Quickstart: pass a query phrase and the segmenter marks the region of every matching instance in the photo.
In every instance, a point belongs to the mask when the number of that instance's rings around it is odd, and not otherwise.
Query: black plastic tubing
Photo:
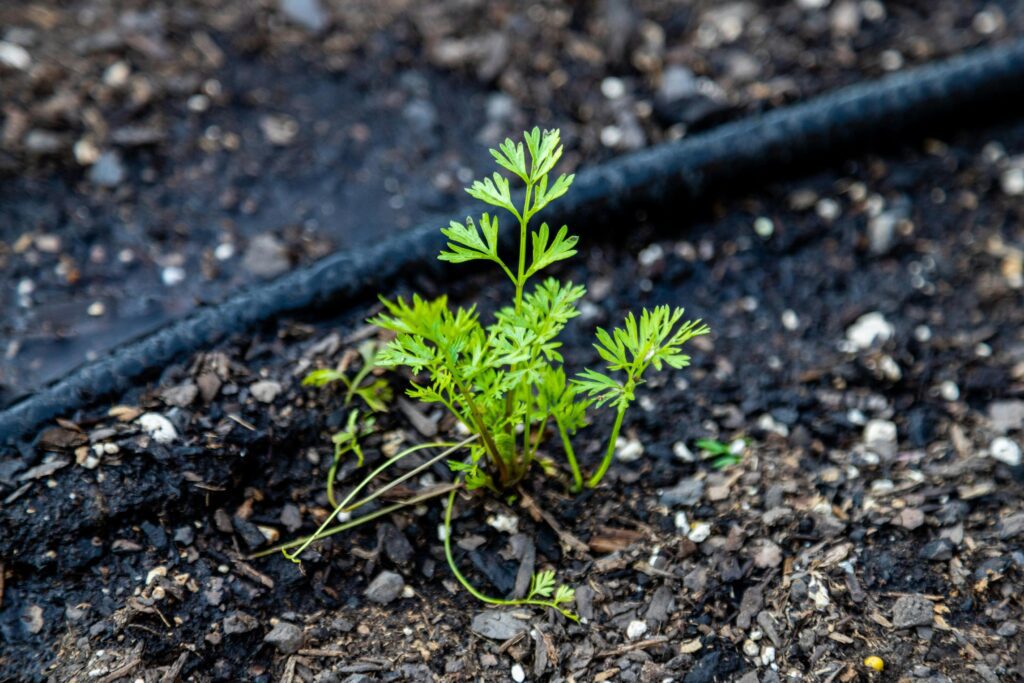
[[[708,132],[620,157],[577,174],[572,192],[546,217],[553,222],[601,220],[641,205],[688,205],[724,190],[734,191],[776,181],[797,168],[862,152],[899,139],[916,140],[984,120],[1007,117],[1012,107],[1020,111],[1024,93],[1024,39],[898,73],[873,82],[854,85],[809,101],[723,125]],[[0,413],[0,448],[26,444],[42,424],[120,394],[190,354],[279,317],[336,305],[375,290],[386,291],[386,282],[406,272],[432,270],[443,239],[435,223],[402,234],[369,249],[334,254],[268,284],[252,288],[217,305],[202,309],[81,368]]]

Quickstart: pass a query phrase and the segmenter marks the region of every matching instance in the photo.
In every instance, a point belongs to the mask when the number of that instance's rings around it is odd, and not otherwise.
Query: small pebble
[[[184,281],[186,274],[183,268],[176,266],[167,266],[161,272],[161,278],[164,285],[169,286],[175,286]]]
[[[711,525],[706,522],[696,522],[691,525],[691,528],[687,538],[694,543],[701,543],[707,540],[711,534]]]
[[[1000,180],[1002,189],[1005,194],[1012,196],[1017,196],[1024,195],[1024,168],[1011,168],[1002,174]]]
[[[846,337],[855,350],[865,350],[870,348],[876,343],[883,343],[894,337],[895,329],[880,312],[872,312],[863,315],[852,325],[847,329]]]
[[[511,667],[511,671],[510,673],[513,680],[517,683],[522,683],[525,681],[526,677],[524,669],[520,664],[516,663]]]
[[[644,448],[641,442],[634,438],[628,438],[619,437],[616,443],[616,457],[623,462],[632,462],[637,460],[644,454]]]
[[[998,437],[990,443],[989,452],[992,458],[1009,466],[1016,467],[1021,465],[1022,459],[1022,454],[1020,446],[1014,441],[1006,437]]]
[[[163,415],[151,412],[142,414],[138,419],[139,424],[146,433],[157,443],[166,444],[173,442],[179,436],[173,424]]]
[[[626,631],[627,637],[631,640],[635,640],[639,638],[647,632],[648,626],[646,622],[641,620],[633,620],[628,625]]]

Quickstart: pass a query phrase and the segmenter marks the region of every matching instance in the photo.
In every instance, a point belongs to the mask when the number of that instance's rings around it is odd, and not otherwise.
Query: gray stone
[[[223,620],[223,630],[226,635],[231,635],[247,633],[258,627],[258,621],[250,615],[243,612],[238,611],[228,614]],[[220,602],[219,598],[216,603],[210,603],[215,604]]]
[[[302,647],[304,640],[304,634],[301,628],[295,625],[285,621],[279,621],[264,638],[264,642],[274,645],[279,651],[285,654],[290,654],[295,652]]]
[[[1001,540],[1007,540],[1024,534],[1024,512],[1020,512],[1006,517],[1001,520],[999,525],[1000,529],[999,535]]]
[[[656,95],[662,102],[675,102],[698,94],[698,80],[691,70],[683,66],[673,65],[665,69]]]
[[[389,571],[383,571],[371,582],[364,593],[368,600],[381,604],[387,604],[399,597],[405,586],[404,578],[399,574]]]
[[[250,392],[255,399],[263,403],[272,403],[276,398],[282,389],[282,385],[278,382],[270,380],[261,380],[250,385]]]
[[[932,561],[945,561],[952,558],[955,546],[951,540],[945,538],[941,538],[932,541],[923,546],[919,553],[920,558]]]
[[[667,586],[662,585],[656,590],[646,610],[645,617],[647,620],[659,625],[665,622],[674,610],[675,607],[673,591]]]
[[[762,516],[763,523],[768,527],[773,527],[791,520],[793,516],[793,509],[783,506],[776,506],[766,511]]]
[[[188,382],[175,386],[169,387],[161,391],[161,397],[164,402],[169,405],[183,408],[189,406],[195,400],[198,395],[198,387],[193,382]]]
[[[693,506],[700,502],[704,492],[705,484],[703,480],[692,478],[686,478],[679,481],[673,488],[663,491],[659,500],[661,504],[669,507],[682,506]]]
[[[1024,429],[1024,400],[1010,400],[993,402],[988,407],[988,416],[992,424],[992,428],[997,432],[1004,434],[1009,431]]]
[[[896,628],[903,629],[919,626],[931,626],[933,622],[933,605],[929,600],[920,595],[915,594],[900,597],[893,606],[892,621]]]
[[[275,237],[270,234],[262,234],[253,238],[247,248],[243,258],[243,265],[249,272],[258,277],[265,278],[275,277],[289,270],[291,265],[286,247]]]
[[[279,5],[281,12],[290,20],[296,24],[312,32],[318,33],[326,28],[329,18],[319,0],[280,0]]]
[[[115,187],[119,185],[123,182],[125,175],[125,171],[119,156],[116,152],[103,152],[89,170],[88,177],[91,183],[104,187]]]
[[[479,635],[490,639],[504,641],[514,637],[528,628],[528,623],[514,616],[508,610],[485,610],[474,617],[471,623],[471,630]]]

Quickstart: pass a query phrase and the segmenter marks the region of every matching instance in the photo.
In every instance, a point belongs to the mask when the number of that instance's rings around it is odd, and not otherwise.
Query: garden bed
[[[1019,623],[1024,539],[1021,469],[1002,437],[1019,438],[1024,422],[1024,312],[1021,308],[1021,172],[1011,157],[1024,151],[1024,127],[1017,124],[854,163],[684,217],[658,206],[613,236],[574,226],[585,246],[578,266],[559,275],[588,285],[588,303],[566,336],[566,359],[572,369],[592,362],[591,327],[612,323],[637,304],[681,304],[712,326],[713,334],[695,344],[693,368],[652,379],[627,421],[622,453],[644,456],[615,463],[600,489],[570,498],[558,482],[535,477],[511,506],[477,497],[460,501],[454,529],[458,562],[478,586],[498,595],[512,592],[520,575],[548,565],[576,587],[580,626],[549,613],[513,608],[494,620],[450,577],[438,537],[442,506],[435,502],[320,543],[300,567],[279,556],[248,560],[259,547],[311,531],[327,508],[323,485],[331,432],[342,426],[347,412],[336,392],[299,386],[310,366],[335,364],[373,331],[362,322],[375,308],[370,300],[315,319],[285,320],[168,368],[159,381],[42,432],[34,452],[1,465],[0,626],[5,642],[0,677],[66,680],[509,680],[521,671],[530,680],[782,680],[796,671],[807,680],[872,680],[880,677],[862,661],[880,656],[887,680],[992,681],[1024,675]],[[400,407],[380,420],[384,435],[367,439],[367,459],[452,426],[431,413]],[[507,298],[502,283],[477,276],[442,284],[413,276],[400,287],[493,306]],[[718,471],[694,447],[697,438],[749,439],[741,463]],[[137,419],[146,411],[167,417],[176,438],[163,445]],[[578,454],[592,465],[607,419],[583,432]],[[395,594],[365,590],[385,571]],[[348,467],[339,487],[360,476]]]
[[[349,249],[454,210],[461,197],[462,178],[489,161],[481,145],[534,123],[560,127],[571,151],[566,163],[586,165],[736,118],[1020,35],[1024,13],[985,1],[871,2],[632,2],[546,3],[283,0],[268,2],[174,0],[148,3],[43,0],[0,7],[5,59],[0,65],[5,101],[0,116],[0,278],[5,285],[0,302],[0,407],[61,377],[75,367],[235,290],[311,262],[332,250]],[[458,117],[446,114],[458,102]]]

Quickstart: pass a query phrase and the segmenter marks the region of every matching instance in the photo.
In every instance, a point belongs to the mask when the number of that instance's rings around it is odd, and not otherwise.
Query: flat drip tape
[[[544,217],[553,222],[606,220],[631,207],[646,205],[690,206],[713,195],[778,180],[796,170],[858,154],[904,138],[915,139],[1002,118],[1022,108],[1024,85],[1024,39],[895,74],[872,82],[857,84],[805,102],[726,124],[705,133],[621,157],[578,173],[571,193]],[[75,371],[0,413],[0,445],[25,447],[41,425],[120,394],[198,350],[213,346],[234,334],[250,331],[274,319],[320,308],[335,310],[339,304],[372,291],[388,291],[387,282],[409,272],[434,270],[436,255],[445,242],[434,222],[402,234],[369,249],[335,254],[265,285],[256,286],[217,305],[204,308]]]

